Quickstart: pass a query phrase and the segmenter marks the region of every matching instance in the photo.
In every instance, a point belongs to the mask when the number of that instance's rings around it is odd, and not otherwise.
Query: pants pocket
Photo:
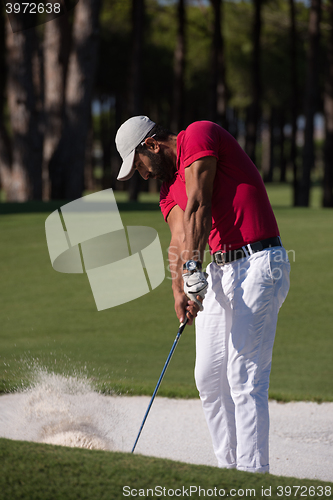
[[[286,252],[284,248],[282,248],[272,250],[269,254],[269,265],[270,269],[271,277],[275,286],[275,294],[278,298],[279,308],[282,305],[287,296],[290,286],[290,263]]]

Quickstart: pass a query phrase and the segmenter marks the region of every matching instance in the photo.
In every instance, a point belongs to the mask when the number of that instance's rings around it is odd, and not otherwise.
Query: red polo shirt
[[[211,253],[221,250],[226,251],[236,249],[253,242],[279,235],[278,226],[269,201],[263,181],[256,167],[237,142],[228,132],[215,123],[207,121],[193,122],[186,130],[179,133],[177,137],[177,171],[173,180],[167,183],[163,183],[160,194],[160,205],[165,221],[171,209],[177,204],[184,212],[187,202],[185,184],[185,169],[198,159],[211,155],[217,159],[217,167],[212,198],[212,229],[209,236],[208,242]]]

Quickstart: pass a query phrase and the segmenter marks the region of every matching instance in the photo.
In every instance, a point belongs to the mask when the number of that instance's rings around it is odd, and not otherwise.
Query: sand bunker
[[[86,380],[47,373],[40,369],[33,387],[24,392],[0,396],[0,437],[74,447],[130,452],[132,448],[151,397],[104,396],[95,392]],[[333,403],[320,404],[305,402],[281,404],[271,400],[270,405],[271,430],[270,435],[270,473],[277,475],[333,481]],[[135,453],[212,466],[217,466],[208,431],[199,400],[186,400],[162,398],[156,397],[137,445]]]

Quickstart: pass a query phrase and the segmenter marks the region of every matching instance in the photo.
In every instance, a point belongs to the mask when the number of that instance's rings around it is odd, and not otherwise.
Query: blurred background
[[[121,163],[114,144],[116,129],[130,116],[143,114],[177,133],[193,121],[207,119],[219,123],[234,136],[256,164],[266,183],[288,184],[292,190],[292,205],[309,207],[311,188],[320,186],[320,204],[325,207],[333,207],[333,0],[76,0],[48,1],[51,5],[60,4],[64,14],[51,20],[43,10],[29,17],[21,12],[15,13],[15,29],[13,33],[13,13],[8,17],[8,3],[4,0],[0,5],[0,202],[73,200],[86,193],[108,188],[124,192],[129,200],[136,202],[141,191],[159,192],[158,181],[143,182],[136,174],[129,182],[121,183],[115,180]]]

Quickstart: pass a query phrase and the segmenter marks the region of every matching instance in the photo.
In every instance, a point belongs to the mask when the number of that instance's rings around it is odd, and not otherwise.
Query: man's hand
[[[196,317],[199,310],[199,306],[193,300],[189,300],[187,296],[183,292],[175,295],[175,308],[176,314],[181,324],[185,319],[185,315],[188,319],[188,325],[192,325],[194,318]],[[197,299],[198,301],[202,301],[202,299],[198,294]]]
[[[184,287],[184,292],[188,298],[196,303],[200,311],[204,310],[203,309],[202,302],[204,298],[207,291],[208,285],[207,279],[208,274],[201,271],[201,263],[199,267],[197,262],[189,260],[185,265],[185,271],[183,275]]]

